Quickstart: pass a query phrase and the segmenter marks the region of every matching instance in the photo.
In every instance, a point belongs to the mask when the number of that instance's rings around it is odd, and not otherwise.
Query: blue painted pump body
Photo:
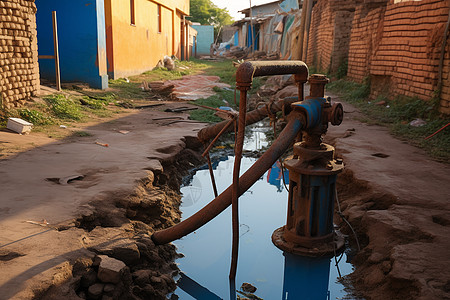
[[[324,98],[311,98],[313,99],[308,99],[304,101],[293,103],[292,106],[294,110],[298,110],[303,111],[306,118],[307,123],[304,125],[304,129],[310,129],[315,127],[321,124],[322,120],[322,116],[323,106],[327,100]]]
[[[291,174],[290,182],[290,186],[294,192],[289,194],[288,223],[288,228],[296,232],[296,234],[305,237],[320,237],[328,235],[333,232],[333,219],[335,192],[336,174],[322,175],[317,175],[303,174],[300,170]],[[306,118],[307,123],[304,129],[312,129],[322,124],[323,108],[326,102],[326,98],[312,98],[301,102],[293,103],[294,110],[299,110],[303,112]]]

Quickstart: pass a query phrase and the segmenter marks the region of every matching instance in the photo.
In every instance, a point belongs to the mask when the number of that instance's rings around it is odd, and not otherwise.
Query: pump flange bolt
[[[336,158],[335,163],[340,165],[341,164],[343,163],[343,159],[341,158]]]
[[[334,103],[331,109],[331,112],[329,116],[330,123],[335,126],[339,125],[341,124],[343,120],[344,112],[342,104],[338,102],[337,102],[335,103]]]

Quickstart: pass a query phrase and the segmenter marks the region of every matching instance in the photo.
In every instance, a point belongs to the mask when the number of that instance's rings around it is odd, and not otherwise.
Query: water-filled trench
[[[277,162],[246,192],[239,198],[240,234],[238,269],[234,287],[230,285],[228,278],[230,265],[232,232],[230,207],[214,219],[196,231],[174,242],[180,252],[185,256],[177,260],[181,273],[175,293],[180,299],[234,299],[238,296],[245,297],[238,292],[243,283],[249,283],[258,289],[253,294],[263,299],[340,299],[347,294],[339,280],[335,259],[327,258],[310,258],[297,256],[284,252],[273,245],[271,239],[272,232],[286,223],[286,210],[288,194],[283,182],[280,166]],[[196,170],[189,183],[181,188],[183,196],[181,208],[183,220],[187,218],[211,201],[214,196],[208,169]],[[213,160],[214,172],[219,193],[226,189],[232,182],[234,156],[225,154]],[[261,123],[251,128],[250,136],[243,149],[253,151],[268,145]],[[346,262],[345,252],[339,263],[340,274],[344,276],[352,272],[352,265]],[[257,159],[243,156],[241,172],[245,172]],[[288,171],[284,170],[285,179],[288,185]]]

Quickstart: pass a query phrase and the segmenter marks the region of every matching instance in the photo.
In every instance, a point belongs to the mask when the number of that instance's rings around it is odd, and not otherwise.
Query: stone
[[[100,299],[101,296],[103,291],[104,285],[105,284],[100,283],[96,283],[88,288],[88,294],[90,298],[96,299]]]
[[[134,283],[135,283],[141,287],[143,287],[150,282],[150,277],[154,275],[154,272],[150,270],[138,270],[134,272],[133,271],[132,275]]]
[[[249,293],[255,293],[257,289],[257,288],[252,285],[252,284],[244,282],[241,286],[241,290],[244,292]]]
[[[81,276],[80,285],[85,288],[90,286],[94,284],[96,282],[97,276],[96,272],[92,269],[85,274]]]
[[[105,286],[103,290],[106,293],[110,293],[114,291],[116,287],[114,284],[105,284]]]
[[[121,279],[121,273],[127,268],[124,262],[104,255],[97,256],[101,259],[98,271],[98,275],[97,275],[99,280],[105,283],[119,283]]]

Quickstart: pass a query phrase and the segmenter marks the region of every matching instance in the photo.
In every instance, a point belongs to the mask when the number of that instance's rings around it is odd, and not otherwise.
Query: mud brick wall
[[[318,69],[318,71],[326,72],[330,69],[331,58],[333,46],[331,42],[333,40],[334,26],[334,15],[331,10],[330,1],[326,0],[327,1],[318,1],[316,5],[314,6],[311,17],[311,21],[308,44],[308,53],[306,61],[308,66],[313,66]]]
[[[382,32],[385,7],[380,7],[369,10],[366,6],[357,6],[351,27],[351,35],[349,44],[348,67],[347,76],[351,79],[362,84],[365,78],[369,76],[370,64],[381,38]]]
[[[371,61],[370,70],[370,75],[373,75],[375,80],[383,79],[382,77],[390,77],[390,91],[396,94],[404,95],[412,97],[417,96],[422,99],[427,100],[432,99],[434,91],[437,87],[437,82],[439,59],[445,24],[448,18],[448,2],[437,0],[425,0],[396,3],[398,4],[389,3],[385,12],[382,36],[379,44]],[[449,109],[450,88],[447,80],[445,80],[446,86],[443,95],[448,100],[442,101],[443,107]],[[448,53],[447,55],[445,79],[448,79]],[[372,92],[373,96],[377,96],[380,91],[376,87]]]
[[[37,45],[36,18],[35,20],[36,8],[34,0],[9,0],[7,1],[0,1],[0,89],[1,101],[0,108],[7,108],[18,107],[24,104],[27,100],[38,92],[39,86],[39,75]]]
[[[336,11],[335,18],[333,44],[333,46],[330,69],[331,73],[336,73],[343,64],[348,60],[350,39],[351,34],[352,22],[354,15],[354,11]]]
[[[311,19],[311,24],[308,43],[308,54],[306,60],[307,64],[316,68],[322,72],[336,72],[341,64],[347,59],[350,39],[351,27],[356,4],[356,0],[324,0],[318,2],[313,8]]]

